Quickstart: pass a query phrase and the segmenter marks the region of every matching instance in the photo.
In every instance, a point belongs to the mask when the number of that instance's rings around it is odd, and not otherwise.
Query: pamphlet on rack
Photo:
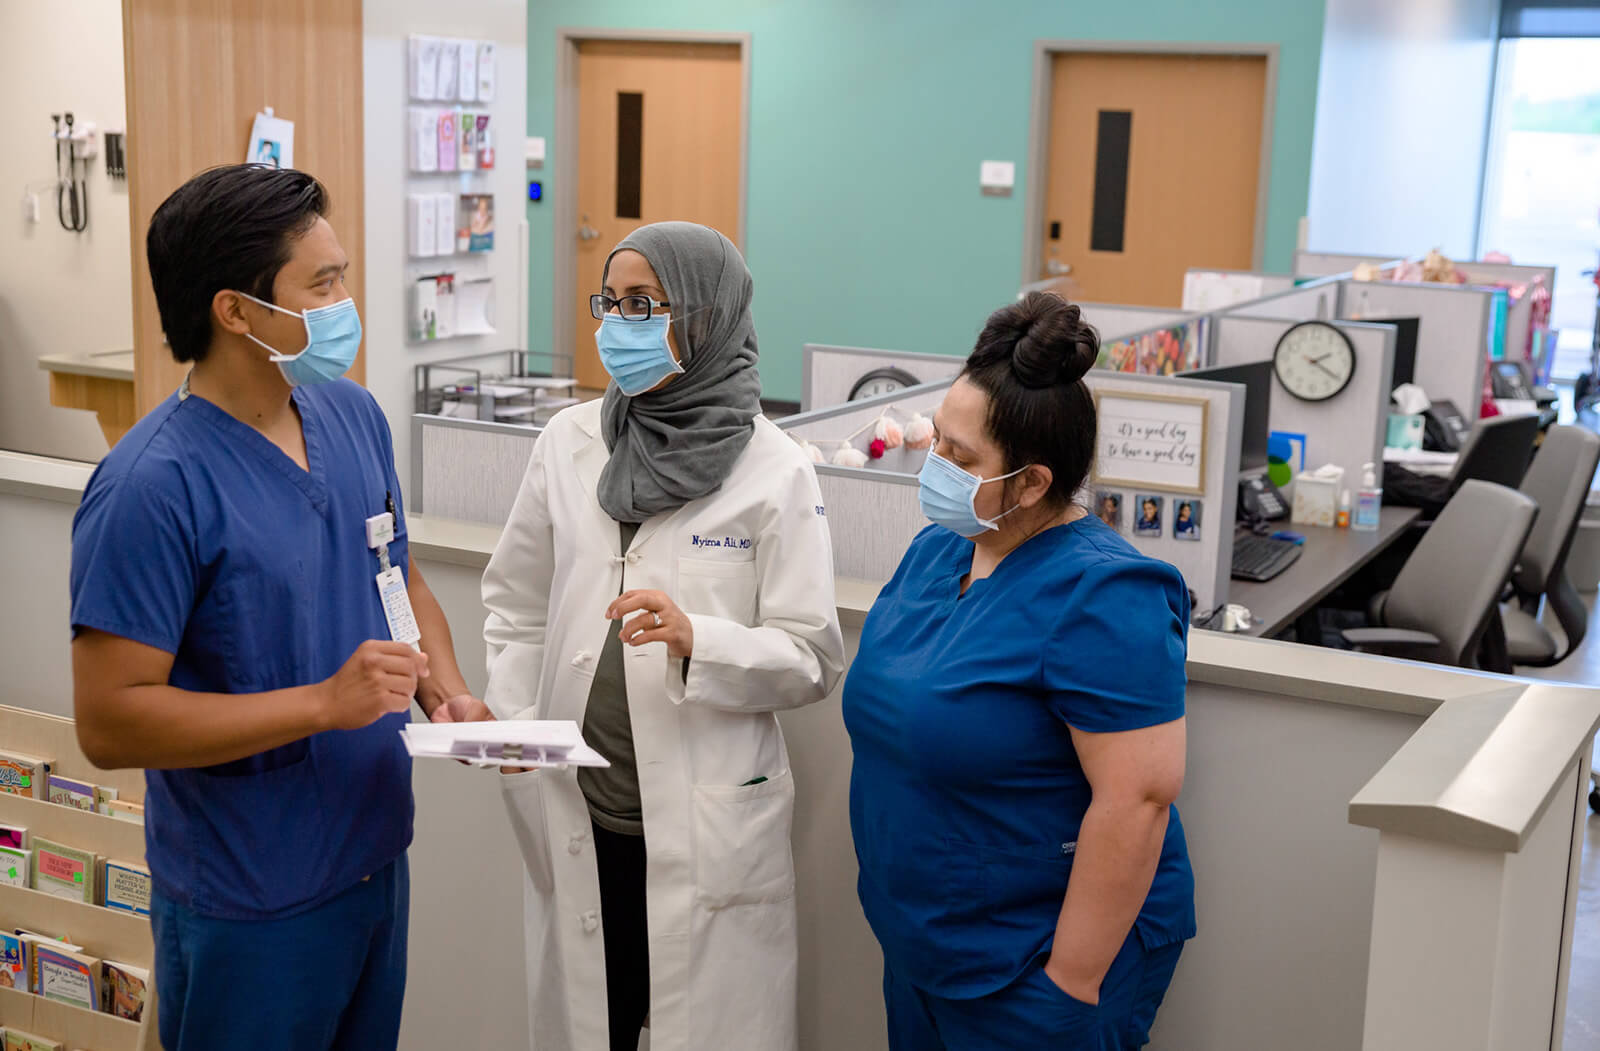
[[[410,723],[400,731],[405,745],[412,758],[439,758],[455,760],[478,766],[547,767],[609,767],[609,761],[583,742],[577,722],[569,720],[492,720],[466,723]]]

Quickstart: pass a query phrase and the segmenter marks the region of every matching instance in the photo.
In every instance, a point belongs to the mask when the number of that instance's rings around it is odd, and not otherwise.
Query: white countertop
[[[96,465],[84,462],[64,460],[19,453],[0,451],[0,493],[9,493],[68,503],[75,505],[81,501],[82,493]]]
[[[39,369],[51,372],[126,381],[132,383],[135,377],[134,352],[129,349],[86,353],[46,355],[38,359]]]

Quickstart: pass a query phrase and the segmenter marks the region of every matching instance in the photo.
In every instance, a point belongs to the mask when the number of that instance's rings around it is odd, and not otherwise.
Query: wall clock
[[[918,380],[905,370],[893,367],[884,367],[870,370],[857,379],[851,389],[847,401],[854,401],[897,392],[918,384]]]
[[[1345,333],[1333,325],[1320,321],[1307,321],[1293,326],[1280,337],[1273,354],[1274,372],[1279,382],[1293,396],[1310,402],[1326,401],[1338,395],[1349,385],[1356,367],[1356,354],[1352,343]]]

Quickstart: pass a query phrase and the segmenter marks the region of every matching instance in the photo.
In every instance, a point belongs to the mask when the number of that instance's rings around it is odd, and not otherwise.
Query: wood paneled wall
[[[153,211],[182,183],[206,167],[244,161],[254,115],[265,106],[295,124],[295,166],[318,177],[330,190],[333,206],[329,219],[352,263],[347,283],[359,306],[364,304],[363,30],[361,0],[123,0],[127,95],[129,193],[132,234],[136,399],[140,416],[156,406],[181,383],[186,367],[175,362],[164,342],[145,255],[145,236]],[[364,350],[349,375],[364,382]]]

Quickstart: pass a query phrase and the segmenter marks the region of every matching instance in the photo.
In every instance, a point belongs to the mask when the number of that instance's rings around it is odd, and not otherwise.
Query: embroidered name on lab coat
[[[753,546],[753,541],[749,538],[742,538],[726,536],[722,537],[716,537],[702,536],[697,534],[691,536],[691,546],[697,549],[714,548],[726,548],[738,550],[750,550]]]

